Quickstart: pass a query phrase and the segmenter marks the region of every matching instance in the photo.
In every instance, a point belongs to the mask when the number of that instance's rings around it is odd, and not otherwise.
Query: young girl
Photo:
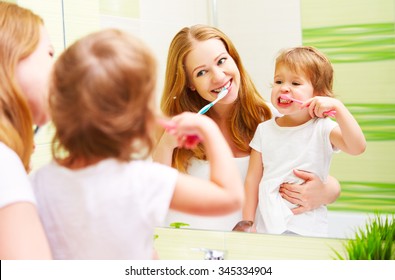
[[[169,130],[178,140],[179,145],[194,148],[197,142],[185,142],[185,138],[194,135],[191,139],[201,139],[207,149],[211,168],[210,180],[203,180],[179,173],[175,169],[156,163],[140,160],[150,154],[153,144],[152,132],[155,125],[154,108],[154,92],[156,80],[156,61],[146,45],[136,38],[119,30],[109,29],[89,35],[73,44],[60,56],[55,65],[50,87],[49,103],[53,121],[56,129],[53,145],[54,161],[37,171],[32,179],[41,215],[55,259],[148,259],[152,258],[154,226],[162,224],[169,207],[181,211],[206,215],[220,215],[240,209],[243,199],[243,185],[232,158],[231,151],[216,124],[208,117],[190,113],[175,116],[169,124]]]
[[[334,98],[332,93],[333,75],[332,65],[324,55],[314,48],[310,47],[297,47],[282,51],[276,60],[274,82],[271,95],[271,102],[283,116],[272,119],[259,125],[250,145],[252,149],[245,185],[246,193],[246,203],[243,209],[243,219],[253,221],[257,211],[256,228],[257,232],[272,233],[293,233],[312,236],[327,236],[327,208],[323,206],[311,211],[298,215],[293,215],[291,209],[298,206],[289,203],[280,196],[279,191],[280,184],[285,181],[292,182],[299,182],[298,178],[293,175],[292,170],[297,169],[315,173],[325,182],[328,176],[331,158],[334,151],[338,149],[353,155],[357,155],[363,152],[366,146],[365,138],[359,125],[344,105],[338,100]],[[329,113],[334,113],[336,123],[327,117]],[[298,103],[295,99],[302,101],[302,106]]]
[[[244,181],[247,171],[250,153],[251,149],[249,145],[259,123],[272,118],[270,109],[259,93],[243,65],[242,61],[232,41],[222,32],[216,28],[205,25],[194,25],[194,26],[182,28],[175,36],[170,44],[161,107],[165,115],[172,116],[185,111],[198,112],[202,107],[216,98],[219,90],[224,87],[228,89],[228,94],[205,114],[216,122],[232,150],[233,156]],[[305,181],[304,185],[292,184],[285,184],[283,194],[286,199],[293,203],[297,203],[301,206],[292,210],[297,214],[315,208],[324,203],[330,203],[336,200],[340,190],[338,182],[334,179],[328,180],[328,184],[323,184],[315,174],[299,171],[295,171],[299,177]],[[188,150],[178,147],[172,136],[167,133],[163,133],[153,155],[155,161],[173,166],[179,170],[206,179],[210,171],[207,161],[207,154],[203,146],[199,146],[195,149]],[[175,222],[184,222],[195,228],[231,231],[233,227],[242,217],[241,211],[222,217],[210,218],[171,211],[166,219],[166,225]]]
[[[47,259],[52,257],[45,234],[36,209],[36,202],[29,182],[27,173],[30,169],[30,161],[33,150],[33,125],[43,125],[49,118],[46,104],[48,80],[53,61],[53,49],[42,19],[31,11],[14,4],[1,1],[0,8],[0,163],[0,259]]]

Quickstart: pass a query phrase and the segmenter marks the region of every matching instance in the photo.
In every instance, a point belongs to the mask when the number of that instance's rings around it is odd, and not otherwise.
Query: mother
[[[48,119],[46,104],[47,83],[52,65],[53,55],[53,48],[50,42],[42,19],[31,11],[7,2],[0,2],[0,159],[0,259],[47,259],[52,257],[35,205],[35,199],[32,192],[27,173],[30,168],[30,160],[34,145],[33,140],[33,124],[40,125],[44,124]]]

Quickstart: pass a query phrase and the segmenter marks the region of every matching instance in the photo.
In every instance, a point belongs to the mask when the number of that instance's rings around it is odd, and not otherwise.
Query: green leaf
[[[170,224],[170,227],[176,228],[178,229],[182,227],[185,227],[190,226],[189,224],[181,222],[174,222]]]
[[[375,213],[375,217],[371,219],[363,226],[357,229],[356,234],[354,239],[351,239],[346,242],[343,247],[347,253],[346,259],[353,260],[395,260],[395,214],[387,214],[384,216],[378,214],[380,213]],[[344,259],[338,251],[332,249],[339,260]]]

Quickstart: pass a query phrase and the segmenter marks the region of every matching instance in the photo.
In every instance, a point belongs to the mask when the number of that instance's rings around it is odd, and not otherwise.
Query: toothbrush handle
[[[325,111],[324,114],[330,117],[335,117],[336,111],[337,110],[327,110],[329,111]],[[301,104],[304,103],[298,100],[292,100],[297,102]]]
[[[213,102],[211,103],[210,103],[205,106],[200,110],[199,110],[198,114],[205,114],[215,103]]]
[[[336,111],[337,110],[328,110],[330,111],[326,111],[323,113],[330,117],[335,117]],[[297,103],[302,104],[303,104],[303,102],[297,99],[292,98],[288,97],[291,100]]]
[[[162,119],[157,119],[158,123],[163,126],[166,130],[166,131],[171,133],[172,135],[173,133],[169,131],[171,131],[176,129],[176,125],[171,121],[166,120]],[[197,142],[199,142],[202,140],[196,135],[186,135],[186,137],[185,142],[188,144],[193,144]]]
[[[335,117],[336,111],[337,110],[328,110],[330,111],[326,111],[323,113],[330,117]]]

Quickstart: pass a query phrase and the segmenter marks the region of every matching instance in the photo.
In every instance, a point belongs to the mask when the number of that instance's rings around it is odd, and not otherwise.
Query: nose
[[[283,83],[280,88],[281,92],[286,93],[290,91],[290,87],[285,83]]]
[[[226,76],[225,72],[222,68],[218,67],[214,67],[212,70],[212,79],[213,83],[216,83],[224,81],[224,77]]]

